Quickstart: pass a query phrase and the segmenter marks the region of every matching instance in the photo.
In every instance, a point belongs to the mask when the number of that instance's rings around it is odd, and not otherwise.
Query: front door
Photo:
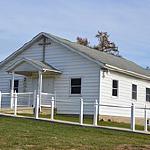
[[[52,78],[43,78],[42,83],[42,92],[47,93],[54,93],[54,79]],[[38,79],[33,79],[32,86],[33,84],[33,90],[38,90]]]
[[[42,92],[47,93],[54,93],[54,79],[52,78],[44,78],[43,81],[42,88]]]

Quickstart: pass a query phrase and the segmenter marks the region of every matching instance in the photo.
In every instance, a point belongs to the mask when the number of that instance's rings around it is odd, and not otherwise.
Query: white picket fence
[[[37,92],[31,92],[27,93],[14,93],[13,97],[14,101],[13,107],[15,116],[17,115],[17,111],[18,107],[22,106],[25,107],[34,107],[35,109],[35,118],[38,119],[39,119],[39,111],[40,111],[39,107],[46,107],[50,108],[51,113],[50,114],[50,120],[52,121],[56,120],[55,119],[54,113],[55,105],[57,106],[56,96],[55,94],[43,93],[41,95],[41,101],[40,103],[39,97],[40,96],[35,93]],[[99,104],[97,100],[95,100],[95,102],[83,100],[81,97],[80,102],[79,122],[80,126],[84,124],[83,120],[84,114],[84,108],[86,105],[90,105],[94,108],[93,119],[93,124],[94,126],[98,126],[98,109],[101,109],[101,107],[117,108],[124,109],[129,109],[130,111],[130,125],[131,125],[130,129],[133,131],[135,131],[135,109],[139,109],[144,111],[144,117],[143,115],[144,121],[144,131],[147,132],[147,126],[148,128],[147,120],[148,122],[147,112],[150,108],[147,108],[146,105],[142,108],[143,107],[136,107],[134,103],[128,106],[124,106],[108,105]],[[9,93],[1,93],[0,91],[0,106],[2,106],[3,100],[3,98],[11,98],[11,94]],[[74,103],[73,101],[59,100],[60,101],[66,103]],[[119,117],[119,114],[118,115]]]
[[[17,106],[20,107],[33,107],[35,102],[34,95],[34,93],[32,92],[28,92],[24,93],[16,93],[17,101]]]
[[[54,100],[56,100],[56,94],[48,93],[43,93],[42,91],[41,96],[41,102],[40,106],[43,107],[51,107],[51,102],[53,96]]]
[[[131,106],[122,106],[108,105],[98,104],[98,102],[99,101],[95,100],[95,103],[91,102],[88,102],[84,101],[81,97],[80,102],[80,107],[79,120],[79,124],[82,125],[83,125],[83,120],[84,112],[83,114],[84,106],[87,105],[92,105],[94,108],[93,125],[95,126],[99,125],[97,124],[98,122],[98,107],[110,107],[110,108],[112,107],[126,109],[126,108],[130,109],[130,115],[131,113],[130,118],[131,122],[130,123],[131,126],[130,127],[132,131],[135,131],[135,109],[139,109],[144,110],[144,117],[143,115],[144,121],[144,130],[145,132],[149,131],[147,129],[148,126],[147,121],[148,121],[147,114],[147,110],[150,110],[150,108],[148,108],[145,106],[144,108],[140,107],[135,107],[135,104],[133,103],[132,102]],[[54,120],[54,97],[52,97],[51,102],[51,120]],[[36,113],[36,119],[40,118],[38,116],[39,114],[38,110],[39,112],[38,105],[38,100],[37,98]],[[63,101],[63,100],[60,102],[65,102],[65,103],[68,101]],[[57,101],[56,102],[57,104]],[[69,102],[70,104],[70,101]]]
[[[37,95],[36,91],[32,92],[16,93],[14,92],[12,96],[11,93],[2,93],[0,90],[0,108],[11,108],[11,98],[13,98],[12,107],[14,107],[16,99],[17,99],[17,107],[35,107],[36,100],[38,95]],[[42,107],[51,107],[51,100],[53,96],[55,100],[56,98],[56,94],[46,93],[41,93],[41,101],[39,105]]]
[[[15,101],[16,98],[17,100],[17,107],[33,107],[34,103],[34,92],[17,93],[13,93],[13,97],[10,93],[1,93],[0,91],[0,108],[9,108],[14,107],[16,99]],[[11,102],[11,98],[13,98],[13,101],[11,105]]]

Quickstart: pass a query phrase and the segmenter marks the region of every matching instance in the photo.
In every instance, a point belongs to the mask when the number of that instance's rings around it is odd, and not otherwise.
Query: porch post
[[[42,86],[42,73],[43,72],[39,71],[39,75],[38,88],[39,102],[39,106],[41,112],[41,100]]]
[[[14,72],[12,72],[12,76],[11,85],[11,95],[10,104],[11,110],[13,108],[13,104],[14,94]]]

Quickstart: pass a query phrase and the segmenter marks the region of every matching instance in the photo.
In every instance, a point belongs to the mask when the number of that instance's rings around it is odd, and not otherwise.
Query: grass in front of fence
[[[115,127],[124,128],[128,128],[128,129],[130,128],[130,124],[126,123],[121,123],[109,121],[98,121],[98,125],[105,126]],[[59,120],[74,122],[79,122],[79,115],[63,115],[57,114],[55,111],[54,119]],[[18,109],[18,111],[17,115],[19,115],[31,117],[35,117],[33,113],[33,109],[30,109],[32,108],[26,110],[26,107],[25,110],[22,108],[20,109]],[[42,109],[42,113],[39,114],[39,118],[46,118],[50,119],[50,110],[48,109]],[[84,124],[93,124],[93,116],[88,116],[84,115],[84,121],[83,119]],[[144,127],[139,125],[136,125],[136,129],[139,130],[144,130]],[[149,132],[150,131],[150,127],[148,127]],[[13,110],[12,112],[9,114],[13,114]]]
[[[98,121],[98,123],[97,124],[101,126],[117,127],[121,128],[125,128],[130,129],[130,124],[128,123],[119,122],[107,121]],[[79,115],[64,115],[56,114],[55,112],[54,119],[59,120],[66,121],[75,122],[79,122]],[[84,115],[84,121],[83,119],[84,124],[93,124],[93,116],[88,116]],[[39,114],[39,118],[45,118],[50,119],[50,114]],[[142,130],[142,131],[144,130],[144,126],[138,125],[135,126],[136,130]],[[18,115],[25,116],[34,117],[34,115],[32,114],[20,114]],[[150,132],[150,128],[148,125],[148,129]]]
[[[113,127],[126,128],[130,129],[130,124],[128,123],[124,123],[120,122],[122,123],[110,121],[98,121],[98,122],[97,124],[101,126],[108,126]],[[56,114],[55,119],[60,120],[75,122],[79,122],[79,116],[75,115],[57,115]],[[82,121],[86,124],[93,124],[93,116],[84,116],[84,121]],[[138,125],[135,126],[136,130],[144,130],[144,126]]]
[[[1,108],[0,111],[0,113],[9,114],[14,114],[14,109],[6,108]]]
[[[103,149],[111,150],[113,149],[117,150],[123,149],[121,150],[128,149],[142,149],[146,148],[148,149],[150,147],[149,136],[147,135],[138,134],[126,132],[117,131],[105,129],[101,129],[85,127],[74,126],[55,123],[51,123],[47,122],[39,121],[18,118],[0,117],[0,149],[9,149],[13,150],[18,149],[33,149],[37,150],[44,149],[63,149],[61,150],[70,149],[92,149],[96,150]]]
[[[128,123],[119,122],[121,123],[117,122],[109,121],[98,121],[98,125],[104,126],[117,127],[122,128],[126,128],[130,129],[130,124]],[[137,130],[141,130],[144,131],[144,126],[140,125],[136,125],[135,129]],[[149,132],[150,130],[150,128],[148,127]]]

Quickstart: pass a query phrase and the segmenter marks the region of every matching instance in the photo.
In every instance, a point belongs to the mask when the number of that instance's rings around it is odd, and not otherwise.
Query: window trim
[[[146,102],[148,102],[149,103],[150,101],[147,100],[147,95],[150,97],[150,93],[149,94],[147,94],[147,89],[149,89],[150,90],[150,87],[147,87],[145,88],[145,92],[146,92]],[[150,98],[149,99],[150,99]]]
[[[74,77],[70,77],[69,82],[69,96],[73,96],[74,97],[83,95],[82,94],[82,77],[80,76],[72,76]],[[71,91],[72,86],[71,85],[71,80],[74,79],[79,79],[80,77],[81,81],[81,87],[80,85],[81,89],[81,93],[79,94],[72,94]]]
[[[115,79],[112,79],[111,88],[111,96],[114,98],[118,98],[119,96],[119,80]],[[113,81],[117,81],[117,88],[113,88]],[[113,95],[113,89],[117,89],[117,96]]]
[[[138,85],[136,83],[132,83],[131,88],[131,99],[137,101],[138,97]],[[133,85],[136,85],[136,91],[133,91]],[[136,92],[136,99],[133,98],[133,93]]]

